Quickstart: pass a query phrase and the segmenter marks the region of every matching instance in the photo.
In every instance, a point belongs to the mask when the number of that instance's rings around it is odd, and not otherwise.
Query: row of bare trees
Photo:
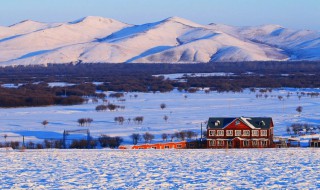
[[[138,144],[139,140],[140,142],[143,137],[145,143],[152,143],[150,142],[154,139],[154,135],[148,132],[145,133],[141,135],[138,133],[133,133],[130,137],[132,138],[132,142],[134,145]]]
[[[171,140],[169,141],[174,141],[174,139],[181,140],[181,141],[190,140],[193,138],[197,138],[198,136],[199,135],[195,132],[188,130],[187,131],[183,131],[177,132],[171,134],[163,133],[161,136],[162,140],[164,141],[168,141],[169,138]]]
[[[172,143],[174,140],[175,139],[183,141],[188,140],[197,139],[198,135],[197,133],[189,130],[185,131],[181,131],[170,134],[166,133],[163,133],[161,136],[162,140],[167,142],[169,139]],[[134,133],[130,136],[132,139],[134,145],[135,145],[143,139],[145,143],[151,143],[151,142],[155,137],[154,135],[148,132],[145,133],[141,135],[138,133]]]
[[[109,103],[110,104],[104,105],[100,105],[96,106],[95,110],[98,112],[105,111],[109,110],[112,111],[119,109],[125,109],[125,106],[121,106]]]
[[[123,138],[119,137],[120,136],[113,137],[106,135],[102,135],[98,138],[99,144],[100,142],[101,147],[105,148],[107,147],[111,148],[115,148],[119,147],[122,142],[123,142]]]
[[[138,116],[132,119],[130,118],[126,119],[122,116],[117,116],[119,117],[115,117],[114,120],[116,122],[120,125],[122,125],[127,119],[128,125],[131,121],[132,120],[135,124],[139,124],[138,125],[143,123],[144,117],[142,116]]]
[[[77,121],[80,126],[90,126],[90,125],[93,121],[93,119],[91,118],[79,118],[81,119],[77,119],[79,120]]]
[[[320,134],[320,125],[314,125],[306,123],[294,123],[289,126],[288,125],[286,130],[288,134],[292,134],[292,133],[296,135],[303,131],[305,131],[307,133],[313,133],[317,131],[315,130],[318,130]]]
[[[143,135],[141,135],[138,133],[133,133],[130,137],[132,138],[133,142],[134,146],[135,145],[143,138],[145,143],[151,143],[151,142],[155,137],[154,135],[148,132],[144,133]]]

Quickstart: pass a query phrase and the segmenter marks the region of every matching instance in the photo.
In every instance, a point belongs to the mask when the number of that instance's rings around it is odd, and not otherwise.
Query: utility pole
[[[202,126],[202,121],[201,124],[201,135],[200,142],[202,142],[203,135]]]
[[[64,129],[63,136],[63,148],[66,149],[66,131]]]
[[[90,147],[90,139],[91,141],[90,136],[90,132],[88,128],[87,133],[87,149],[91,148]]]

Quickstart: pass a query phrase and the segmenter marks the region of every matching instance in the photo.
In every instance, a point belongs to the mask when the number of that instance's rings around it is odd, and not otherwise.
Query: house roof
[[[269,129],[272,122],[272,118],[268,117],[210,117],[208,121],[207,128],[210,129],[222,129],[226,127],[235,120],[239,120],[252,129]]]

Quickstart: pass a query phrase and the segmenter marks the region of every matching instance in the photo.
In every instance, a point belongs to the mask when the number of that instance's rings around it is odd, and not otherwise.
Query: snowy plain
[[[203,90],[196,93],[186,93],[175,90],[169,93],[125,93],[124,102],[119,101],[115,98],[107,98],[109,102],[126,107],[124,110],[120,109],[116,111],[96,112],[95,107],[103,103],[100,99],[98,104],[90,101],[86,104],[70,106],[54,106],[27,108],[18,108],[0,109],[0,142],[5,142],[4,135],[12,136],[5,139],[9,141],[17,140],[21,142],[23,135],[26,141],[32,141],[41,140],[45,138],[62,138],[63,130],[90,129],[91,135],[96,138],[103,134],[113,136],[122,136],[125,140],[124,144],[131,144],[131,140],[129,136],[133,133],[141,133],[150,132],[156,136],[155,141],[161,141],[160,137],[162,133],[172,133],[183,130],[191,130],[198,133],[200,138],[200,127],[202,122],[205,131],[205,122],[210,117],[237,117],[241,116],[250,117],[272,117],[275,125],[275,135],[282,135],[286,134],[286,127],[296,122],[319,125],[320,121],[320,104],[319,97],[312,97],[304,96],[299,100],[296,92],[320,92],[320,89],[293,89],[287,88],[274,90],[270,93],[267,93],[268,97],[255,97],[261,92],[250,92],[248,89],[241,93],[223,93],[211,92],[207,95]],[[90,126],[80,127],[76,121],[80,118],[92,118],[93,121]],[[144,122],[139,125],[134,123],[132,119],[138,116],[144,116]],[[119,116],[123,116],[126,120],[123,125],[117,124],[113,119]],[[299,105],[304,108],[300,116],[296,110]],[[167,107],[163,111],[160,107],[160,103],[165,103]],[[44,127],[41,122],[48,119],[49,124]],[[278,98],[279,95],[285,97],[281,102]],[[163,119],[166,114],[169,118],[167,122]],[[287,98],[288,93],[292,94]],[[131,118],[130,122],[126,119]]]
[[[320,189],[320,176],[319,172],[320,166],[320,150],[312,148],[306,149],[292,148],[290,149],[268,149],[216,150],[212,149],[208,150],[110,150],[103,149],[95,150],[28,150],[24,152],[0,152],[0,189]]]
[[[213,149],[201,150],[114,150],[107,149],[79,150],[44,149],[40,150],[10,150],[0,149],[0,189],[218,189],[319,189],[320,149],[308,148],[291,148],[289,149],[236,149],[217,150]],[[70,106],[49,106],[45,107],[0,109],[0,142],[17,140],[21,142],[24,135],[26,141],[42,142],[44,138],[62,138],[63,130],[90,129],[92,137],[98,137],[102,134],[123,136],[125,144],[132,144],[129,136],[133,133],[141,133],[149,132],[156,135],[155,141],[161,141],[160,134],[165,133],[171,133],[182,130],[192,130],[200,134],[200,125],[206,121],[208,117],[217,116],[260,116],[273,117],[276,135],[286,134],[286,126],[296,122],[315,124],[320,124],[320,98],[304,96],[299,100],[296,92],[320,92],[320,89],[276,89],[268,93],[268,98],[255,96],[261,92],[251,92],[247,90],[241,93],[223,93],[198,91],[197,93],[188,93],[175,91],[168,93],[125,93],[125,102],[119,101],[115,98],[106,98],[112,103],[125,106],[124,110],[100,112],[95,111],[95,106],[103,104],[90,101],[86,104]],[[140,125],[127,121],[122,125],[117,124],[113,118],[118,116],[122,116],[126,118],[133,118],[137,116],[144,116],[144,122]],[[90,126],[80,127],[77,123],[77,119],[84,117],[94,119]],[[303,106],[303,111],[300,116],[296,111],[297,106]],[[44,120],[48,120],[49,124],[45,127],[40,123]],[[167,106],[163,111],[159,105],[164,102]],[[165,114],[169,117],[167,123],[162,119]],[[279,94],[285,98],[281,102],[278,98]],[[6,140],[3,135],[8,135]],[[290,92],[290,97],[286,97]]]

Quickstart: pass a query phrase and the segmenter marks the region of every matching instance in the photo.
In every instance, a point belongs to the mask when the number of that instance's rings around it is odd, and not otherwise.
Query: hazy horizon
[[[167,0],[158,1],[138,0],[90,0],[70,0],[66,1],[60,0],[56,0],[53,2],[49,0],[43,0],[40,2],[36,0],[21,1],[17,0],[12,0],[1,2],[0,13],[0,26],[8,26],[28,19],[40,22],[68,22],[88,16],[100,16],[114,19],[131,24],[140,24],[150,22],[155,22],[173,16],[181,17],[201,24],[218,23],[236,26],[253,26],[269,24],[273,24],[280,25],[287,28],[302,29],[320,30],[320,26],[316,18],[320,18],[320,2],[316,0],[310,0],[306,1],[300,0],[271,0],[267,1],[243,0],[226,1],[224,0],[200,0],[196,1],[186,0],[177,0],[173,1]]]

